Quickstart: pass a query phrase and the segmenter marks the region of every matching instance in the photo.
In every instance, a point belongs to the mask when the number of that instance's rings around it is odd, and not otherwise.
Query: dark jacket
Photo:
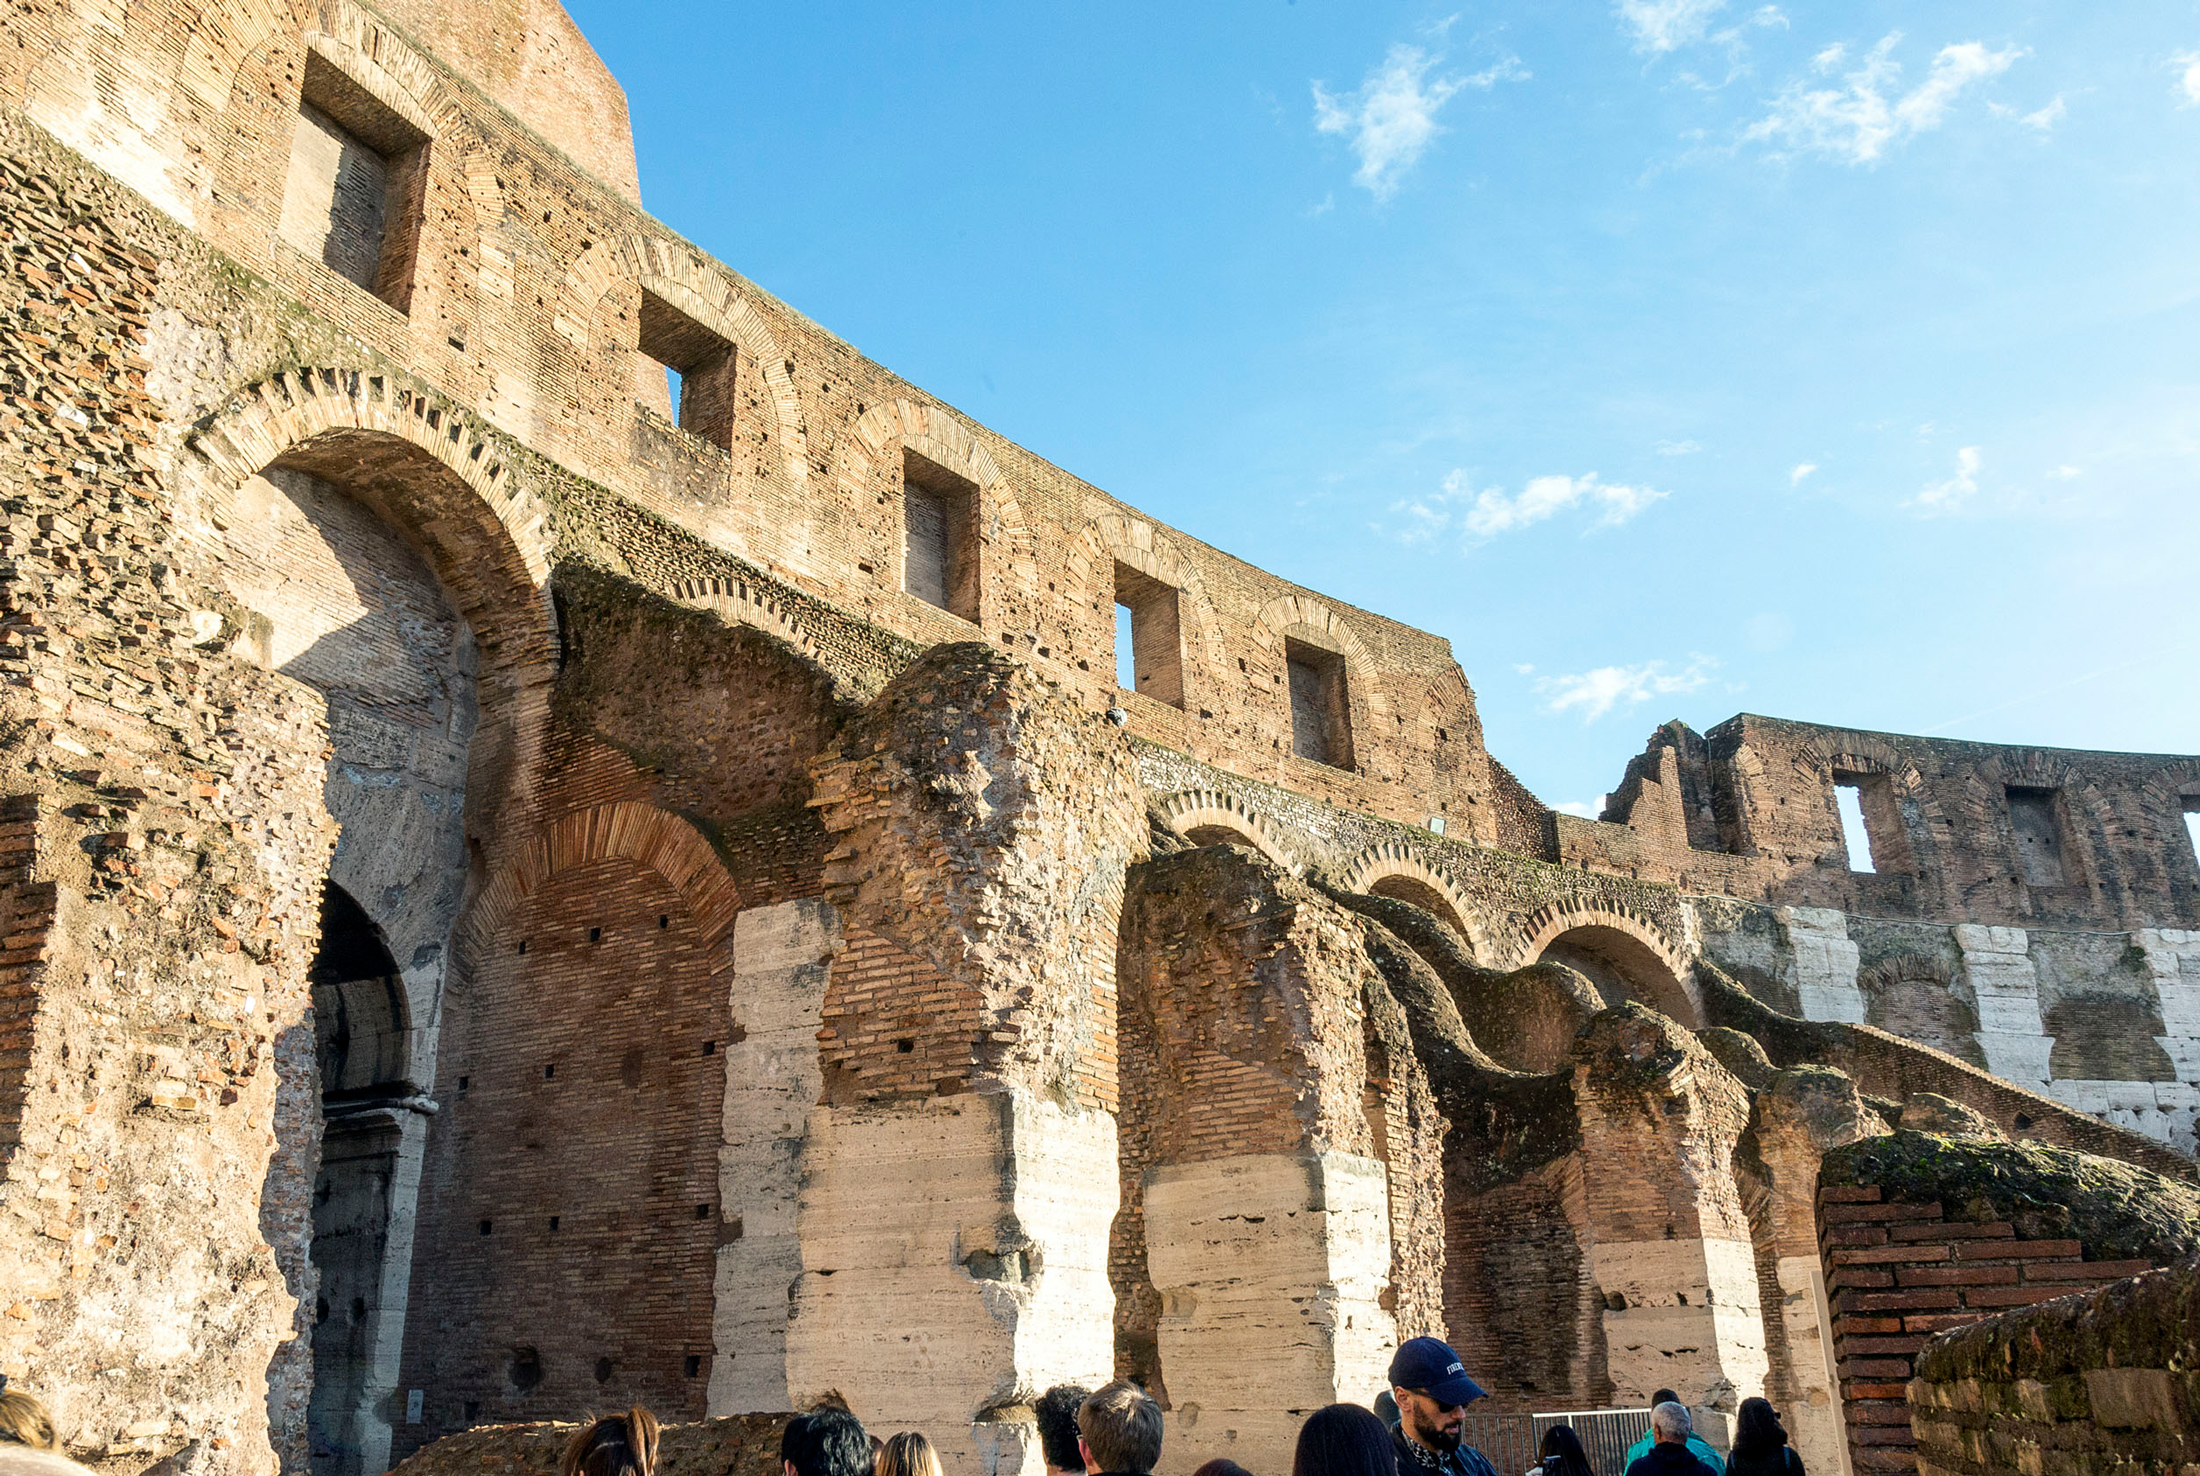
[[[1804,1463],[1791,1446],[1783,1446],[1767,1454],[1759,1455],[1731,1454],[1728,1459],[1727,1469],[1730,1476],[1805,1476]]]
[[[1473,1446],[1463,1443],[1454,1451],[1431,1464],[1425,1463],[1425,1457],[1434,1454],[1419,1446],[1398,1426],[1391,1429],[1399,1476],[1497,1476],[1487,1457]]]
[[[1658,1442],[1653,1444],[1648,1452],[1635,1460],[1627,1467],[1626,1476],[1717,1476],[1713,1469],[1684,1444]]]

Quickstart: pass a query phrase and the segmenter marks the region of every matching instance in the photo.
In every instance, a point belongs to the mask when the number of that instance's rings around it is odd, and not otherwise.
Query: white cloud
[[[1592,820],[1599,818],[1608,796],[1599,796],[1595,802],[1579,801],[1568,801],[1559,803],[1554,807],[1558,812]]]
[[[1654,448],[1657,455],[1672,457],[1683,456],[1699,453],[1702,449],[1701,444],[1693,439],[1681,441],[1659,441]]]
[[[2200,106],[2200,50],[2177,53],[2169,60],[2178,73],[2178,81],[2175,89],[2181,97],[2180,107]]]
[[[1532,675],[1536,667],[1531,663],[1514,663],[1513,670],[1520,675]]]
[[[2062,464],[2051,469],[2047,474],[2051,478],[2057,480],[2070,480],[2082,475],[2082,469],[2074,465]]]
[[[1654,54],[1672,51],[1683,45],[1702,39],[1712,16],[1724,8],[1725,0],[1618,0],[1617,15],[1632,33],[1635,50]]]
[[[1807,462],[1798,464],[1790,471],[1790,476],[1791,487],[1798,486],[1819,469],[1817,464]]]
[[[2058,94],[2051,102],[2032,113],[2020,116],[2020,122],[2042,133],[2050,132],[2066,115],[2067,111],[2063,96]]]
[[[1977,476],[1982,464],[1981,447],[1963,447],[1958,451],[1955,473],[1947,479],[1929,484],[1921,490],[1911,504],[1929,516],[1958,511],[1978,490]]]
[[[1392,530],[1393,536],[1407,544],[1423,542],[1456,528],[1476,541],[1537,524],[1579,507],[1597,512],[1585,532],[1618,526],[1670,494],[1652,487],[1606,483],[1594,472],[1579,476],[1553,475],[1531,479],[1518,496],[1508,496],[1501,487],[1476,489],[1466,471],[1450,472],[1438,493],[1394,502],[1388,510],[1402,516],[1403,526]]]
[[[2024,52],[2015,46],[1994,51],[1975,41],[1946,46],[1936,54],[1926,79],[1908,92],[1900,91],[1901,66],[1891,57],[1902,33],[1889,33],[1840,78],[1838,87],[1814,87],[1802,81],[1791,82],[1774,101],[1768,114],[1743,132],[1744,141],[1763,143],[1778,151],[1810,151],[1853,165],[1877,163],[1892,146],[1939,127],[1958,98],[1971,86],[2005,72]],[[1812,70],[1823,77],[1847,61],[1847,47],[1835,43],[1814,56]]]
[[[1655,697],[1698,691],[1710,681],[1709,672],[1720,663],[1710,657],[1694,653],[1686,667],[1672,672],[1664,661],[1651,661],[1632,666],[1608,666],[1583,673],[1537,678],[1534,688],[1546,697],[1543,710],[1554,715],[1579,709],[1585,724],[1595,722],[1623,704],[1632,707]]]
[[[1501,81],[1524,80],[1530,75],[1512,55],[1481,71],[1466,76],[1429,78],[1430,71],[1442,57],[1404,43],[1392,45],[1383,63],[1370,71],[1358,91],[1333,95],[1317,80],[1312,86],[1317,131],[1347,136],[1360,164],[1353,180],[1380,201],[1392,197],[1402,176],[1412,168],[1443,128],[1435,119],[1446,103],[1464,88],[1487,89]]]

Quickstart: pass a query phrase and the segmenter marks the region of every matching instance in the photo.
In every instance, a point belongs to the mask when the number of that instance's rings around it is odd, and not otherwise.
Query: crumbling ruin
[[[639,1401],[674,1419],[787,1410],[836,1392],[877,1425],[925,1427],[961,1474],[1037,1469],[1027,1401],[1050,1383],[1135,1373],[1167,1400],[1172,1471],[1219,1452],[1276,1471],[1299,1414],[1373,1391],[1398,1337],[1446,1332],[1506,1409],[1582,1408],[1679,1384],[1713,1417],[1770,1391],[1816,1471],[1900,1468],[1912,1458],[1859,1435],[1889,1400],[1879,1358],[1843,1301],[1931,1210],[1820,1162],[1900,1127],[1961,1145],[2024,1139],[2147,1170],[2142,1198],[2190,1182],[2200,1079],[2200,759],[2002,749],[1739,717],[1706,734],[1661,730],[1595,822],[1552,813],[1485,751],[1469,684],[1445,641],[1286,583],[1153,521],[903,382],[642,213],[621,93],[554,3],[148,2],[16,11],[0,112],[0,446],[5,522],[0,608],[0,1369],[49,1397],[76,1452],[127,1469],[368,1476],[447,1432]],[[2061,1242],[1991,1266],[2011,1306],[2056,1289],[2028,1267],[2149,1261]],[[1116,607],[1131,611],[1136,688],[1115,686]],[[1844,788],[1867,822],[1871,868],[1841,843]]]

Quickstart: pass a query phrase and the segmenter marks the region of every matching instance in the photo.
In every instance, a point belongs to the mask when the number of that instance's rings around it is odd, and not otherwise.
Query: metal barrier
[[[1560,1424],[1571,1426],[1582,1443],[1595,1476],[1625,1476],[1625,1450],[1650,1431],[1650,1409],[1646,1408],[1515,1414],[1467,1414],[1464,1440],[1483,1452],[1499,1476],[1521,1476],[1537,1464],[1543,1431]]]

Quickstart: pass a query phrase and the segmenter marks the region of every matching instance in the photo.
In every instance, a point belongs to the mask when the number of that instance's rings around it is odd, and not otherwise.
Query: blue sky
[[[1442,6],[1313,0],[1093,5],[571,4],[571,12],[629,91],[646,205],[763,286],[951,404],[1160,519],[1289,578],[1449,637],[1479,697],[1491,749],[1550,803],[1593,804],[1660,720],[1707,726],[1739,711],[1991,741],[2200,752],[2200,3],[1815,4],[1680,0]]]

